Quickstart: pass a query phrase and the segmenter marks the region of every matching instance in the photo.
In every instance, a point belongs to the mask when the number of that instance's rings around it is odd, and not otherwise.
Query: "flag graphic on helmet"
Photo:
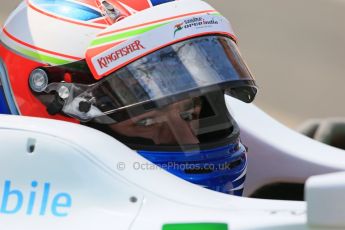
[[[175,36],[177,32],[182,30],[183,29],[182,26],[184,23],[178,23],[180,24],[176,24],[175,27],[174,36]]]

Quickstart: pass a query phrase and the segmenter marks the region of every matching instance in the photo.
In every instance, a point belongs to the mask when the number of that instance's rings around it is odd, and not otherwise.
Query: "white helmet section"
[[[54,65],[60,65],[84,59],[85,51],[91,40],[106,26],[95,26],[90,24],[68,21],[62,18],[52,16],[37,8],[28,1],[24,2],[16,9],[5,23],[0,38],[1,42],[8,46],[11,49],[34,60],[44,63],[48,63]]]
[[[165,22],[176,20],[184,17],[217,12],[205,2],[198,0],[185,0],[175,1],[156,6],[139,12],[124,19],[107,28],[106,25],[95,23],[68,19],[61,16],[50,14],[41,9],[32,0],[28,0],[21,3],[5,23],[0,35],[0,41],[13,50],[33,60],[43,63],[54,65],[61,65],[77,61],[85,58],[85,53],[91,42],[91,47],[96,46],[103,45],[103,41],[112,36],[112,43],[122,39],[113,39],[114,34],[117,38],[128,39],[134,30],[143,29]]]

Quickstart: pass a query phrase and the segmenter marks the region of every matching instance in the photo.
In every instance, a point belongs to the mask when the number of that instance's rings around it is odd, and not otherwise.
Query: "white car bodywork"
[[[290,129],[272,118],[254,105],[250,104],[246,104],[228,97],[227,103],[231,113],[240,126],[243,143],[248,146],[249,150],[248,154],[249,156],[247,178],[245,190],[246,195],[252,194],[253,192],[264,184],[270,184],[276,182],[304,183],[307,178],[314,175],[323,174],[338,171],[343,171],[345,168],[345,156],[344,151],[316,141]]]
[[[95,130],[79,125],[58,121],[42,119],[2,115],[0,119],[0,223],[1,229],[144,229],[156,230],[185,229],[221,229],[208,224],[222,224],[230,229],[268,229],[291,230],[345,228],[344,183],[345,177],[343,173],[311,178],[306,185],[306,193],[307,203],[303,202],[264,200],[231,196],[204,189],[184,181],[158,168],[113,138]],[[246,192],[249,193],[264,184],[278,180],[302,182],[312,175],[345,170],[345,156],[342,151],[311,140],[280,125],[254,106],[241,103],[227,96],[227,102],[231,107],[232,112],[242,128],[243,140],[250,150],[247,188]],[[184,229],[181,224],[189,224]]]

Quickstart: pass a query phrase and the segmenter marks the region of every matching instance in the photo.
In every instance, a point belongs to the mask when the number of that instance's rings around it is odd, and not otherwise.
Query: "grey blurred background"
[[[345,96],[345,25],[345,1],[336,0],[223,0],[206,0],[231,20],[239,41],[240,50],[256,78],[260,89],[255,103],[266,112],[290,127],[295,128],[302,122],[309,118],[317,118],[345,116],[344,100]],[[0,9],[0,23],[4,22],[9,13],[21,1],[17,0],[3,0]]]

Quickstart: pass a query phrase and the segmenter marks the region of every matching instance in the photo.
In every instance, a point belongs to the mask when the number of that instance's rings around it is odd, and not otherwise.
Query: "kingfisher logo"
[[[218,20],[212,18],[211,20],[208,20],[202,17],[192,17],[194,18],[184,20],[183,22],[175,25],[174,29],[174,36],[176,36],[176,33],[185,29],[186,29],[197,28],[195,29],[203,28],[214,25],[218,25],[219,24]]]
[[[51,215],[58,217],[67,217],[72,206],[72,198],[70,194],[62,192],[60,193],[52,192],[52,187],[50,183],[39,184],[37,181],[32,181],[29,189],[22,190],[14,187],[10,180],[6,180],[3,186],[2,193],[2,197],[0,201],[0,215],[6,215],[25,214],[29,216],[36,215],[42,216]]]
[[[97,62],[99,66],[101,69],[106,68],[108,68],[108,65],[111,63],[121,59],[122,58],[135,52],[146,48],[142,45],[140,40],[137,40],[132,43],[116,50],[112,52],[111,53],[97,59]]]

